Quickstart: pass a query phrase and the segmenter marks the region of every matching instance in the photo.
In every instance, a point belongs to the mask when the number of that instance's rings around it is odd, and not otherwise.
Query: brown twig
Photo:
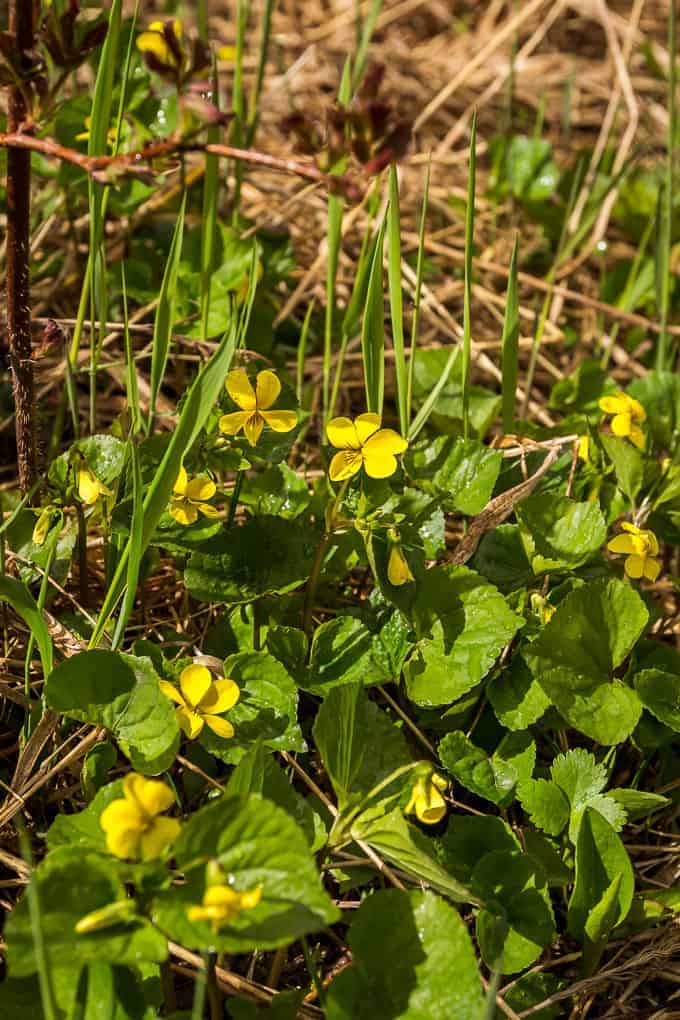
[[[15,407],[17,456],[20,487],[23,495],[31,489],[37,474],[33,363],[31,359],[32,352],[29,277],[30,182],[31,178],[30,152],[12,147],[7,154],[7,257],[6,280],[7,328]],[[22,0],[11,0],[9,7],[9,32],[15,35],[17,49],[21,55],[31,50],[34,42],[33,4]],[[11,134],[16,132],[27,116],[25,97],[20,85],[8,87],[8,123]]]
[[[228,158],[290,174],[319,183],[332,184],[334,188],[340,187],[348,196],[356,196],[358,189],[356,182],[349,176],[330,176],[313,164],[276,156],[250,149],[244,149],[216,143],[183,142],[177,139],[153,143],[138,151],[110,156],[103,155],[91,156],[62,145],[50,138],[37,138],[31,134],[15,130],[6,133],[0,132],[0,147],[8,148],[9,152],[34,151],[51,158],[76,165],[94,178],[108,182],[109,178],[108,172],[113,171],[117,174],[138,174],[148,172],[150,163],[154,160],[192,153],[205,153]]]

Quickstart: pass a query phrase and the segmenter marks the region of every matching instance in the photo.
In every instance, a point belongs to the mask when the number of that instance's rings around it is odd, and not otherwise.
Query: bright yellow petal
[[[351,477],[358,472],[361,468],[363,461],[361,452],[357,450],[343,449],[332,457],[329,469],[329,476],[332,481],[342,481]]]
[[[621,524],[622,529],[632,534],[639,535],[641,530],[635,525],[630,522],[626,521],[622,521]]]
[[[141,809],[148,816],[153,817],[168,809],[174,802],[174,795],[171,789],[162,781],[148,779],[143,776],[130,772],[126,777],[124,782],[125,792]]]
[[[613,553],[624,554],[636,554],[636,548],[634,540],[634,536],[621,534],[609,541],[606,548]]]
[[[658,555],[659,551],[659,544],[656,536],[651,530],[645,530],[644,535],[648,543],[648,550],[651,555],[654,556]]]
[[[439,791],[432,784],[428,790],[426,796],[416,803],[416,814],[420,821],[428,825],[438,823],[445,816],[447,808],[446,802]]]
[[[198,510],[206,517],[215,518],[219,517],[219,510],[215,507],[209,504],[205,503],[196,504]]]
[[[627,413],[622,413],[615,415],[611,422],[611,429],[615,436],[624,437],[631,435],[632,424],[630,415]]]
[[[122,828],[107,832],[106,844],[109,851],[115,856],[121,858],[131,858],[135,859],[139,857],[140,849],[140,834],[141,830],[134,828]]]
[[[145,821],[144,817],[135,802],[127,799],[118,799],[111,802],[101,813],[99,823],[103,831],[107,833],[125,829],[141,829]]]
[[[223,678],[213,683],[199,705],[202,714],[221,714],[229,710],[238,702],[240,695],[240,690],[236,682],[229,678]]]
[[[244,431],[249,444],[254,447],[257,443],[262,433],[264,426],[264,418],[257,412],[250,415],[244,426]]]
[[[180,524],[184,526],[193,524],[197,519],[198,513],[195,507],[184,498],[178,499],[172,501],[169,511],[170,515]]]
[[[246,422],[251,416],[252,412],[248,411],[240,411],[227,414],[220,417],[218,425],[220,432],[227,435],[236,435],[244,426]]]
[[[364,449],[364,467],[368,476],[377,479],[387,478],[394,474],[398,466],[396,459],[391,453],[383,451],[379,449]]]
[[[354,424],[359,440],[362,445],[381,428],[381,417],[372,413],[365,413],[360,415],[355,419]]]
[[[589,435],[584,435],[579,437],[577,453],[579,458],[585,462],[589,461],[589,453],[590,439]]]
[[[661,570],[661,565],[658,560],[650,558],[645,560],[644,571],[644,577],[653,582],[658,578]]]
[[[614,396],[601,398],[598,403],[600,409],[608,414],[613,414],[626,413],[629,408],[626,396],[621,391]]]
[[[326,431],[328,442],[337,449],[344,450],[360,450],[361,444],[354,424],[348,417],[338,417],[333,419],[328,423]]]
[[[140,844],[141,856],[144,861],[158,858],[177,837],[180,830],[180,823],[176,818],[156,818],[153,823],[141,836]]]
[[[173,684],[162,679],[159,683],[160,689],[165,696],[177,704],[182,706],[186,704],[181,694]]]
[[[205,724],[218,736],[224,739],[231,739],[234,735],[234,727],[229,721],[217,715],[205,715],[204,720]]]
[[[407,449],[408,445],[407,441],[395,431],[391,429],[381,429],[370,437],[364,444],[363,449],[365,456],[373,455],[374,452],[378,453],[395,455],[403,453]]]
[[[387,571],[388,581],[395,586],[400,586],[405,584],[414,580],[407,561],[400,546],[393,543],[390,552]]]
[[[94,474],[88,469],[81,469],[78,474],[78,494],[82,502],[87,506],[94,505],[99,497],[100,493],[100,485],[98,480]]]
[[[185,468],[181,466],[178,476],[173,488],[173,492],[177,495],[184,496],[186,493],[188,481],[188,476]]]
[[[638,579],[643,576],[645,564],[645,560],[641,557],[637,555],[630,555],[626,560],[624,566],[625,573],[632,579]]]
[[[188,482],[186,492],[187,498],[192,501],[202,501],[211,499],[215,494],[216,490],[216,486],[212,479],[205,476],[199,476]]]
[[[141,33],[137,38],[136,43],[138,50],[143,53],[149,53],[156,57],[160,62],[166,64],[171,62],[170,58],[171,56],[170,51],[161,29],[160,31],[151,30]]]
[[[229,372],[225,382],[225,386],[229,395],[240,408],[245,411],[254,411],[257,405],[255,392],[249,380],[245,369],[237,369]]]
[[[629,437],[636,447],[643,449],[645,445],[645,435],[643,430],[637,425],[631,423]]]
[[[281,385],[279,380],[275,373],[269,370],[265,370],[258,373],[256,381],[256,396],[257,408],[260,410],[266,410],[274,404],[280,393],[281,389]]]
[[[178,707],[176,711],[176,717],[179,726],[188,739],[192,740],[197,738],[200,734],[204,725],[204,719],[196,712],[186,707]]]
[[[264,411],[260,412],[261,416],[269,427],[275,431],[281,433],[289,432],[295,428],[297,424],[297,415],[294,411],[284,410],[279,411]]]
[[[257,887],[257,888],[240,893],[240,903],[241,909],[246,910],[252,909],[260,903],[262,896],[262,887]]]
[[[195,663],[184,668],[180,676],[180,685],[182,693],[188,706],[194,708],[198,706],[202,699],[209,690],[213,681],[210,671],[205,666]]]

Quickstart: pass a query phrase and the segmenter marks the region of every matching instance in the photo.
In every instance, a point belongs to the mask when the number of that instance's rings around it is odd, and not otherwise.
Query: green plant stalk
[[[307,309],[300,334],[296,360],[296,396],[298,404],[302,406],[303,389],[304,381],[304,364],[306,355],[308,340],[308,336],[311,318],[315,307],[315,302],[313,298]]]
[[[258,62],[252,90],[249,97],[247,127],[245,142],[245,148],[251,148],[254,142],[259,120],[259,106],[270,43],[272,17],[276,4],[276,0],[266,0],[262,16],[262,24],[258,57]]]
[[[194,985],[194,992],[191,1015],[191,1020],[203,1020],[207,988],[207,972],[209,964],[209,953],[202,954],[204,965],[203,967],[197,968]]]
[[[518,372],[519,325],[518,277],[517,273],[518,237],[516,237],[513,247],[508,278],[505,313],[502,337],[502,410],[503,432],[509,434],[514,430],[515,406]]]
[[[214,266],[219,181],[219,158],[215,155],[205,154],[205,171],[203,183],[203,204],[201,224],[201,335],[204,340],[208,339],[208,326],[210,309],[211,279]],[[211,88],[211,100],[216,106],[219,102],[219,88],[216,62],[213,57]],[[208,143],[220,143],[220,129],[218,125],[211,125],[207,131]]]
[[[357,49],[354,61],[354,70],[352,82],[354,92],[359,87],[364,76],[370,42],[379,16],[382,8],[382,0],[373,0],[360,32]]]
[[[238,470],[236,477],[234,487],[230,501],[228,514],[226,523],[226,527],[228,528],[232,527],[238,506],[242,486],[245,472],[242,470]]]
[[[472,277],[472,260],[474,237],[474,209],[476,185],[476,130],[477,114],[475,109],[472,119],[470,137],[470,161],[468,179],[468,191],[466,213],[464,266],[464,314],[463,339],[462,378],[461,382],[462,390],[463,437],[467,440],[469,436],[470,373],[471,367],[471,299]]]
[[[327,509],[324,532],[317,548],[307,584],[303,613],[303,630],[306,636],[310,634],[314,604],[324,558],[334,530],[337,516],[346,492],[350,479],[346,479],[341,485],[336,496]]]
[[[60,516],[60,520],[55,524],[49,537],[48,553],[37,599],[37,610],[42,613],[46,604],[49,588],[50,574],[56,554],[59,535],[63,521],[63,516]],[[26,649],[24,673],[24,692],[26,700],[26,713],[24,721],[24,738],[28,739],[32,727],[31,712],[31,698],[30,667],[33,653],[36,643],[35,634],[31,631]]]
[[[51,968],[46,947],[42,925],[40,899],[36,883],[31,876],[26,892],[37,967],[42,1007],[45,1020],[56,1020],[57,1015],[56,1011]],[[22,857],[33,872],[33,858],[30,841],[22,815],[17,815],[15,823],[18,833]]]
[[[413,389],[416,358],[418,330],[424,263],[425,244],[424,244],[431,172],[431,162],[428,162],[419,227],[419,239],[416,270],[416,276],[412,318],[410,351],[407,370],[407,419],[410,427],[412,416]]]
[[[317,968],[310,952],[306,937],[302,935],[301,943],[307,969],[311,980],[316,991],[320,1006],[323,1010],[325,1007],[325,991]]]
[[[408,392],[407,371],[404,342],[403,313],[403,301],[401,277],[401,262],[399,186],[396,164],[391,164],[389,171],[389,201],[387,217],[388,278],[390,308],[395,364],[396,393],[401,435],[406,435],[408,430]]]
[[[617,302],[617,306],[626,312],[632,309],[634,289],[638,278],[641,266],[655,223],[656,216],[652,215],[649,219],[628,272],[623,292]],[[605,370],[607,369],[611,358],[611,353],[620,330],[621,322],[615,322],[611,330],[610,341],[603,353],[600,366]]]
[[[245,107],[243,91],[243,56],[245,41],[245,32],[250,13],[250,5],[249,0],[236,0],[236,55],[233,79],[232,94],[232,110],[234,114],[234,119],[232,127],[232,144],[236,147],[242,147],[244,132]],[[234,225],[238,225],[240,214],[240,197],[244,166],[240,160],[234,162],[234,190],[232,214],[232,221]]]
[[[128,409],[130,414],[129,430],[131,434],[136,434],[142,426],[142,416],[139,398],[138,382],[131,336],[129,328],[129,319],[125,267],[125,263],[121,261],[121,291],[123,306],[123,317],[126,369],[126,393]]]
[[[657,348],[656,367],[658,371],[669,367],[671,355],[671,337],[667,329],[670,304],[670,263],[672,243],[672,221],[674,193],[674,164],[676,136],[676,102],[677,18],[675,2],[670,2],[668,20],[668,48],[669,58],[668,81],[668,123],[666,168],[662,214],[664,220],[660,234],[660,243],[663,247],[658,263],[658,271],[662,274],[661,279],[657,281],[658,309],[661,329]]]

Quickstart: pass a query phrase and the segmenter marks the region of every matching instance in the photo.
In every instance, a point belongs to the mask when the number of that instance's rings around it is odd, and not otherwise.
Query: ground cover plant
[[[669,1018],[678,1015],[678,733],[680,729],[680,420],[676,67],[675,10],[668,2],[439,4],[434,0],[162,4],[10,1],[0,44],[5,373],[0,383],[0,620],[3,642],[0,730],[1,1012],[3,1019],[295,1018],[444,1020]]]

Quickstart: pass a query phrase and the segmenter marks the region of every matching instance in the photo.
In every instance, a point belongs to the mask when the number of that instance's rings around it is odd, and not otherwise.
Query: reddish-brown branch
[[[30,295],[29,287],[30,153],[19,148],[9,148],[7,164],[7,263],[6,280],[8,341],[13,383],[18,470],[21,491],[25,494],[32,488],[37,472],[33,366],[32,361]],[[15,35],[18,51],[25,52],[31,51],[34,41],[33,22],[33,4],[28,0],[11,0],[9,7],[9,31]],[[18,86],[8,88],[8,122],[10,134],[16,133],[27,116],[24,94]]]
[[[116,174],[136,174],[148,172],[150,161],[194,152],[208,153],[291,174],[341,189],[349,195],[357,195],[357,183],[347,176],[330,176],[313,164],[276,156],[250,149],[244,149],[213,143],[183,142],[179,140],[170,140],[154,143],[138,151],[110,156],[90,156],[64,146],[50,138],[38,138],[27,132],[10,131],[6,133],[0,132],[0,147],[8,148],[10,152],[18,150],[36,151],[46,156],[74,164],[97,179],[107,181],[109,172]]]

